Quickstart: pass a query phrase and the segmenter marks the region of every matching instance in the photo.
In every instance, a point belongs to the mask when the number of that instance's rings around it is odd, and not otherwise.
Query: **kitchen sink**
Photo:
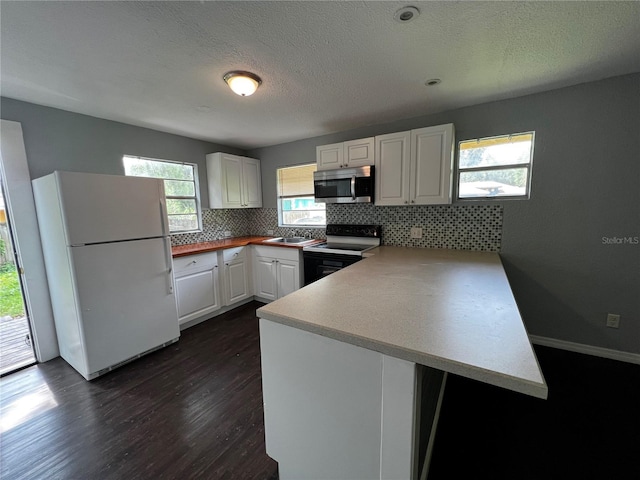
[[[304,237],[280,237],[272,239],[269,240],[265,240],[266,243],[284,243],[297,244],[306,242],[311,240]]]

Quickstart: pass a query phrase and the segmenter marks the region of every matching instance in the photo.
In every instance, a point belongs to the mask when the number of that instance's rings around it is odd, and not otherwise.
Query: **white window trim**
[[[455,185],[455,199],[456,203],[478,202],[498,202],[504,200],[528,200],[531,196],[531,190],[532,168],[534,154],[535,140],[535,131],[527,131],[523,132],[491,136],[475,139],[467,139],[458,141],[455,165],[455,176],[456,180]],[[515,164],[509,164],[494,166],[480,167],[460,168],[460,143],[467,142],[476,140],[480,141],[488,139],[532,134],[532,142],[529,162],[525,164],[521,163]],[[460,176],[461,172],[487,171],[496,170],[505,170],[512,168],[524,168],[528,169],[527,176],[526,190],[524,195],[472,197],[460,197]]]
[[[196,212],[198,227],[197,229],[187,230],[170,230],[170,235],[175,235],[193,233],[198,233],[202,232],[202,211],[200,197],[200,187],[198,173],[198,165],[194,163],[148,157],[144,157],[135,155],[124,154],[123,157],[123,171],[124,169],[124,159],[126,157],[157,162],[170,163],[190,166],[193,168],[194,180],[193,178],[196,204]],[[193,199],[193,196],[178,196],[166,195],[165,191],[165,198],[174,199]],[[163,180],[178,180],[183,181],[182,179],[163,178]]]

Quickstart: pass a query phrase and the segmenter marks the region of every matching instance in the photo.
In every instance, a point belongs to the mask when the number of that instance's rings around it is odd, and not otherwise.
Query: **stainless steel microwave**
[[[318,171],[314,173],[314,194],[316,202],[333,203],[372,203],[374,200],[375,183],[374,178],[374,165],[354,168],[344,168],[333,170]]]

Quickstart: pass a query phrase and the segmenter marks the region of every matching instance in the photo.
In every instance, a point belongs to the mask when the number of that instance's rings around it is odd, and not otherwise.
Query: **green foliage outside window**
[[[167,210],[170,228],[172,232],[199,230],[199,204],[197,192],[195,165],[129,156],[124,156],[125,175],[157,178],[164,179]]]

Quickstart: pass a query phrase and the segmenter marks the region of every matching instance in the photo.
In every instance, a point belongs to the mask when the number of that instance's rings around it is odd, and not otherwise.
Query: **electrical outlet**
[[[421,239],[422,237],[422,228],[420,227],[412,227],[410,233],[411,238],[414,239]]]
[[[274,232],[274,230],[270,229],[266,231],[267,235],[273,236]]]
[[[607,317],[606,322],[606,326],[612,328],[619,328],[620,319],[620,315],[616,314],[608,314]]]
[[[228,237],[227,238],[232,236],[232,232],[230,231],[224,231],[224,237]]]

